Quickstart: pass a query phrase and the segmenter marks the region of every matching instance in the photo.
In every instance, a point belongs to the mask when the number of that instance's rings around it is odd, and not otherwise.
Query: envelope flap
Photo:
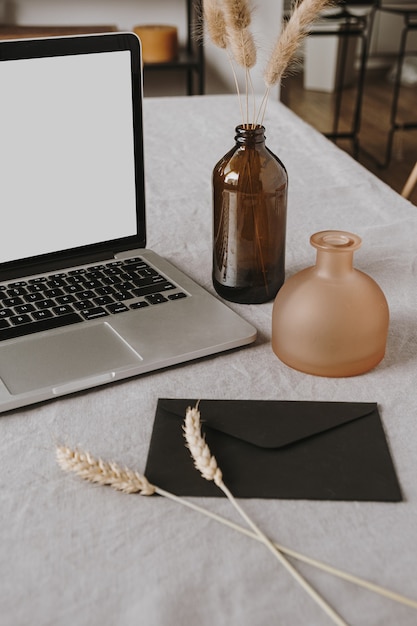
[[[369,415],[376,409],[377,403],[292,401],[244,400],[201,400],[199,406],[203,427],[208,427],[256,446],[264,448],[280,448]],[[198,400],[159,399],[158,408],[178,419],[184,419],[187,406],[194,406]]]

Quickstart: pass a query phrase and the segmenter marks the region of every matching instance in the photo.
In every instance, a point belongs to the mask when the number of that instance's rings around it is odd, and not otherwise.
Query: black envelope
[[[223,473],[223,480],[236,498],[266,498],[373,501],[400,501],[402,496],[384,433],[376,403],[285,401],[201,400],[199,406],[205,438]],[[145,473],[149,481],[166,490],[182,496],[223,496],[222,492],[214,483],[206,481],[194,467],[190,453],[185,444],[182,427],[187,407],[196,405],[196,399],[159,399],[153,429]]]

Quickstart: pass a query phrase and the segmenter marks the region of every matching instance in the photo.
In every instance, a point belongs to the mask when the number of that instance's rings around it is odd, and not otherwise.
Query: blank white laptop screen
[[[144,182],[141,57],[139,40],[133,33],[106,33],[100,34],[0,42],[0,208],[2,219],[0,234],[0,412],[128,378],[251,343],[257,335],[253,327],[158,254],[146,248],[146,226]]]
[[[128,50],[89,54],[16,60],[0,64],[0,83],[2,87],[0,107],[0,170],[2,174],[0,202],[8,230],[0,229],[0,263],[135,235],[137,231],[130,54]]]

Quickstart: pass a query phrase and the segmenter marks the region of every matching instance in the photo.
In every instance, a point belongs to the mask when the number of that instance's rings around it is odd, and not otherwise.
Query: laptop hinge
[[[53,273],[70,267],[82,265],[114,259],[116,254],[107,252],[97,252],[87,255],[78,255],[70,258],[68,257],[41,262],[25,264],[3,270],[0,269],[0,282],[17,279],[31,275],[49,273]]]

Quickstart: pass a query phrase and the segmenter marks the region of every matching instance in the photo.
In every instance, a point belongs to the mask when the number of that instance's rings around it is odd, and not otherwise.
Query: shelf
[[[194,54],[190,54],[185,50],[180,50],[178,57],[174,60],[155,63],[144,63],[144,70],[171,70],[185,68],[199,68],[200,61]]]
[[[144,68],[144,73],[155,71],[184,71],[186,78],[187,95],[204,94],[205,69],[203,40],[202,35],[197,41],[193,34],[198,30],[202,30],[200,26],[202,11],[202,0],[186,0],[186,41],[184,46],[180,51],[177,59],[169,62],[155,63],[145,63]],[[8,24],[0,24],[0,39],[34,38],[109,32],[114,32],[118,30],[116,26],[112,25],[70,26],[37,26]]]
[[[62,36],[84,34],[110,32],[117,32],[117,27],[108,25],[88,26],[42,26],[10,25],[0,24],[0,39],[11,39],[28,38],[45,37]]]

